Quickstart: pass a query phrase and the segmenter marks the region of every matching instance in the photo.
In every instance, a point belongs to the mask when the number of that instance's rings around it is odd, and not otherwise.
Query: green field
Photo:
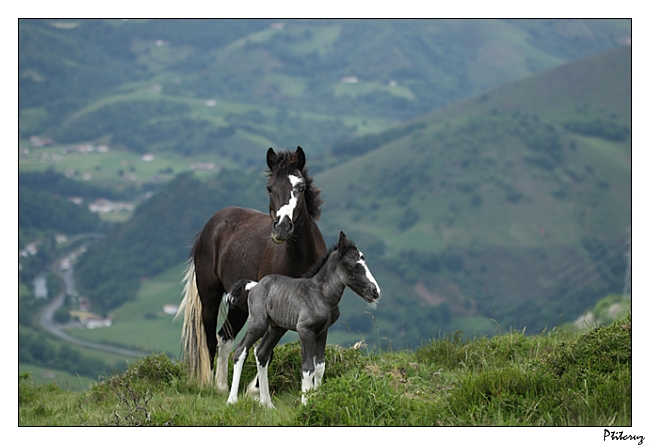
[[[114,323],[111,327],[96,329],[78,329],[68,331],[71,335],[91,342],[116,344],[128,347],[134,347],[146,351],[163,352],[175,357],[180,357],[180,339],[182,320],[173,323],[174,316],[163,313],[163,306],[168,304],[179,306],[181,299],[181,281],[184,265],[179,265],[148,281],[141,284],[136,301],[126,303],[108,314],[113,319]]]

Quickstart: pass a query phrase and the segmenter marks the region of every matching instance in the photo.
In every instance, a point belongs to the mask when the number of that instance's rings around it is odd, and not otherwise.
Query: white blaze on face
[[[288,204],[286,204],[279,209],[276,214],[278,223],[282,221],[283,217],[288,217],[290,221],[293,221],[293,213],[297,205],[298,200],[295,191],[298,185],[304,183],[303,179],[293,175],[288,176],[290,182],[292,186],[291,197]]]
[[[359,251],[359,259],[357,263],[362,265],[365,270],[365,272],[367,279],[375,285],[377,289],[378,295],[381,295],[381,291],[379,285],[370,271],[365,261],[363,254]]]

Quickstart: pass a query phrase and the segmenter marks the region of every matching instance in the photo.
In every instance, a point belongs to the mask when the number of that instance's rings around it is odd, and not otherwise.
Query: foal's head
[[[368,303],[374,305],[379,298],[381,293],[379,286],[369,269],[366,263],[364,255],[359,251],[354,243],[341,230],[337,247],[340,268],[344,277],[345,284]]]
[[[286,151],[277,153],[270,147],[267,153],[267,164],[269,168],[269,176],[267,187],[269,194],[269,212],[272,222],[271,240],[279,245],[290,238],[294,231],[295,223],[302,222],[306,218],[317,220],[320,215],[319,207],[322,202],[318,196],[320,191],[312,185],[312,179],[307,173],[305,154],[300,146],[295,152]]]

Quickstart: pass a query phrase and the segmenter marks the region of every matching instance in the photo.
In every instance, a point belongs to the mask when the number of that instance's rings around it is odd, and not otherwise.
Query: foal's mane
[[[320,196],[321,190],[313,185],[313,178],[308,174],[308,169],[305,165],[300,172],[305,180],[305,200],[309,214],[314,220],[318,220],[321,212],[320,207],[323,202]],[[268,176],[275,174],[279,176],[287,176],[299,170],[299,161],[297,152],[286,150],[277,152],[276,166],[274,172],[269,169],[266,172]]]
[[[337,249],[337,245],[335,245],[330,247],[326,255],[320,258],[302,277],[305,278],[312,278],[321,270],[323,266],[327,261],[332,253]]]
[[[327,253],[316,262],[301,278],[312,278],[320,271],[331,255],[334,251],[338,251],[338,244],[334,244],[329,248]],[[346,245],[344,249],[344,254],[350,248],[354,248],[356,247],[354,243],[350,241],[348,245]]]

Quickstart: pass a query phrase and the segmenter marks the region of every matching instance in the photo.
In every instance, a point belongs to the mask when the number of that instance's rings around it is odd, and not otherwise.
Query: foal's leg
[[[327,336],[329,327],[325,331],[320,334],[316,339],[315,359],[314,360],[315,364],[314,387],[315,390],[320,386],[325,372],[325,352],[327,340]],[[330,326],[336,322],[340,315],[340,311],[337,306],[332,312],[330,319]]]
[[[263,314],[263,317],[252,317],[248,329],[244,338],[236,348],[233,356],[234,364],[233,380],[227,404],[237,403],[238,398],[238,391],[241,374],[244,363],[249,351],[253,344],[263,336],[268,326],[268,322],[266,318],[266,314]]]
[[[236,348],[233,356],[234,364],[234,368],[232,385],[230,389],[230,393],[227,402],[228,404],[232,404],[238,402],[238,395],[239,383],[241,376],[243,365],[247,357],[249,348],[246,347],[246,338],[244,338]]]
[[[320,386],[324,375],[325,369],[325,352],[327,337],[327,331],[316,337],[316,343],[314,361],[315,368],[314,375],[314,384],[313,388],[316,389]]]
[[[303,405],[305,405],[307,400],[306,393],[310,390],[314,389],[315,359],[316,341],[316,335],[314,331],[309,329],[300,329],[298,332],[300,338],[302,358],[302,379],[301,390],[302,394],[301,399]]]
[[[258,375],[260,398],[259,397],[260,404],[270,408],[274,408],[271,400],[268,379],[268,366],[270,362],[272,354],[274,348],[287,330],[278,326],[270,325],[262,340],[259,345],[255,348],[254,352],[256,359]]]

